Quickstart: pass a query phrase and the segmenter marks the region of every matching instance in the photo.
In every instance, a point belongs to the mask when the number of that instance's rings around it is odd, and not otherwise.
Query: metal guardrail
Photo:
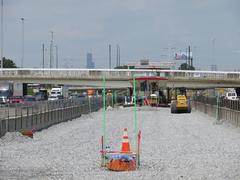
[[[0,78],[5,79],[13,77],[20,78],[24,77],[27,78],[37,78],[35,79],[46,78],[53,79],[60,78],[67,79],[65,78],[72,79],[101,79],[104,75],[108,79],[115,79],[126,80],[135,76],[143,76],[147,77],[158,76],[165,77],[170,79],[173,78],[178,79],[176,78],[183,79],[198,79],[221,80],[234,80],[232,81],[240,80],[240,72],[235,72],[213,71],[197,71],[175,70],[141,70],[133,69],[135,70],[129,69],[26,69],[28,68],[21,69],[6,69],[0,70]]]
[[[31,104],[33,105],[26,106],[19,104],[8,105],[0,107],[0,137],[4,135],[7,131],[8,132],[20,131],[24,129],[31,129],[40,130],[48,127],[52,125],[79,117],[83,114],[90,113],[99,110],[102,106],[102,99],[93,97],[91,98],[77,99],[71,100],[45,101],[41,102],[41,101]]]
[[[224,99],[222,96],[220,99],[219,97],[219,102],[218,106],[221,107],[227,108],[233,110],[240,111],[240,101],[238,100],[232,100]],[[217,105],[217,97],[210,97],[200,96],[196,96],[198,97],[194,97],[194,101],[200,102],[204,104]]]
[[[216,122],[226,121],[237,127],[240,127],[240,101],[234,100],[229,100],[220,98],[217,102],[217,98],[197,97],[195,97],[193,103],[192,103],[195,109],[208,115],[215,118],[216,120]]]

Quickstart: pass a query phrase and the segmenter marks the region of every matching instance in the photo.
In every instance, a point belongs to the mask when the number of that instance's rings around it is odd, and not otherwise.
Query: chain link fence
[[[95,97],[89,97],[91,98],[73,99],[69,99],[53,101],[44,101],[32,102],[27,105],[19,104],[9,104],[0,106],[0,137],[4,135],[7,131],[8,132],[20,131],[24,129],[31,129],[40,130],[61,122],[67,121],[79,117],[83,114],[87,114],[92,112],[97,111],[102,107],[102,99]]]

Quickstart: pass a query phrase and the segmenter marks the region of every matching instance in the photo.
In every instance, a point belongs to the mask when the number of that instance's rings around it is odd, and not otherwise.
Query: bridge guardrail
[[[16,68],[18,69],[6,69],[0,70],[0,79],[15,77],[22,78],[20,77],[33,78],[52,78],[50,79],[59,78],[74,78],[79,79],[83,78],[88,79],[101,79],[104,75],[108,79],[129,79],[134,76],[146,76],[144,77],[158,76],[165,77],[171,79],[171,78],[192,79],[200,79],[223,80],[240,80],[240,73],[238,72],[211,71],[197,71],[175,70],[141,70],[133,69],[135,70],[129,69],[110,69],[112,70],[106,69],[26,69],[22,69]]]

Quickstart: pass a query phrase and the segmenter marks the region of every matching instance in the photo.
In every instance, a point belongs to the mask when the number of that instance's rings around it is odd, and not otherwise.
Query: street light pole
[[[42,66],[43,70],[45,66],[44,64],[45,60],[45,47],[43,43],[42,45]]]
[[[1,0],[1,68],[3,68],[3,14],[4,16],[3,11],[3,0]]]
[[[109,69],[111,69],[111,44],[109,44]]]
[[[53,31],[51,31],[51,37],[50,50],[50,68],[53,68]]]
[[[215,62],[215,44],[216,40],[214,37],[212,40],[212,65],[211,69],[212,71],[216,71],[217,69]]]
[[[21,18],[22,24],[22,53],[21,64],[21,68],[23,68],[24,56],[24,18]]]
[[[58,69],[58,46],[57,45],[55,46],[56,50],[56,69]]]

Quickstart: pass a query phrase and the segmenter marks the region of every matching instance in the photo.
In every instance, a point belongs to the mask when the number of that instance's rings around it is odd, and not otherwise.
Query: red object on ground
[[[140,154],[140,143],[141,135],[141,131],[139,129],[138,138],[138,154]]]
[[[31,138],[33,138],[33,130],[31,129],[24,129],[26,130],[22,130],[21,133],[22,135],[27,136]]]

